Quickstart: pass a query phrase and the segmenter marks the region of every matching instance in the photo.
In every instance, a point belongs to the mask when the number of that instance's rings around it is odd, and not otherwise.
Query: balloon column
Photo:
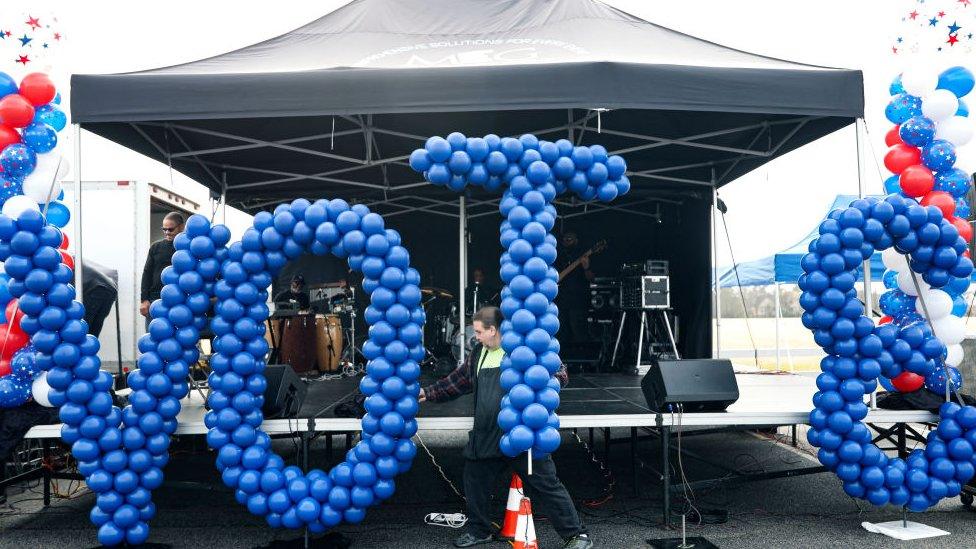
[[[61,101],[51,80],[45,74],[33,73],[25,76],[19,85],[7,74],[0,72],[0,204],[3,214],[15,218],[25,211],[45,211],[48,223],[55,225],[44,228],[44,237],[57,251],[55,255],[59,260],[70,261],[65,251],[66,242],[57,227],[66,226],[69,216],[67,208],[57,199],[61,193],[59,178],[66,175],[68,166],[56,149],[58,142],[57,133],[66,126],[66,116],[56,105]],[[0,320],[0,409],[21,406],[32,397],[40,404],[49,406],[47,374],[35,358],[35,349],[28,344],[28,336],[20,322],[24,314],[20,301],[11,297],[9,274],[0,274],[0,307],[4,307],[4,314]],[[0,250],[0,255],[8,270],[22,267],[24,258],[29,258],[37,242],[25,233]]]
[[[906,460],[890,458],[872,443],[872,434],[862,421],[869,412],[863,397],[876,389],[879,375],[895,379],[903,372],[911,372],[925,379],[942,367],[947,347],[924,321],[899,324],[891,322],[877,326],[865,313],[855,288],[857,266],[876,251],[894,248],[908,254],[908,266],[934,288],[944,287],[947,276],[967,278],[972,274],[973,263],[961,253],[968,247],[953,223],[945,219],[939,207],[919,205],[915,200],[894,194],[882,200],[872,198],[855,200],[849,208],[836,210],[819,227],[820,236],[811,242],[811,252],[800,261],[805,274],[799,278],[804,324],[814,331],[814,339],[828,354],[822,361],[807,439],[819,449],[818,459],[844,481],[844,492],[879,506],[890,503],[921,512],[945,497],[955,497],[976,472],[976,407],[946,403],[941,407],[939,428],[929,433],[925,450],[915,450]],[[928,250],[920,249],[919,241],[927,242]]]
[[[504,284],[501,307],[505,320],[501,326],[502,346],[505,351],[500,382],[507,394],[503,399],[497,421],[505,433],[500,440],[500,451],[512,457],[531,450],[533,458],[541,458],[556,450],[561,442],[558,430],[559,381],[552,376],[561,368],[559,340],[555,337],[559,328],[558,309],[553,300],[557,294],[559,274],[552,266],[556,256],[556,239],[551,234],[557,214],[553,202],[556,196],[569,191],[583,199],[609,202],[630,190],[625,161],[620,156],[609,156],[605,148],[599,145],[574,147],[568,139],[550,143],[528,134],[515,138],[492,135],[468,138],[458,132],[444,137],[430,137],[422,149],[415,150],[410,157],[410,165],[432,183],[461,193],[469,185],[496,192],[505,187],[499,209],[505,219],[500,226],[500,243],[505,250],[500,259],[500,275]]]
[[[970,174],[955,166],[957,148],[969,142],[973,135],[973,127],[964,98],[974,89],[974,74],[965,68],[956,66],[939,73],[925,68],[909,70],[894,80],[890,87],[892,98],[886,109],[886,117],[894,124],[885,137],[890,148],[884,159],[885,167],[894,174],[885,181],[886,192],[916,199],[924,206],[935,206],[968,243],[972,238],[972,229],[967,219],[971,209],[965,197],[971,186]],[[969,288],[970,279],[948,271],[958,252],[944,252],[944,256],[930,256],[937,238],[936,227],[932,225],[918,235],[918,241],[899,242],[897,248],[888,249],[882,256],[886,269],[883,280],[888,290],[881,296],[880,305],[885,317],[881,320],[903,326],[919,321],[926,315],[934,332],[947,347],[948,380],[945,368],[934,368],[926,376],[911,369],[898,372],[883,372],[881,382],[887,389],[908,392],[924,387],[940,395],[945,395],[947,382],[953,391],[962,387],[962,377],[958,369],[964,355],[961,343],[965,335],[966,301],[962,294]],[[924,281],[913,276],[902,252],[918,251],[938,267]],[[958,254],[968,255],[968,251],[959,249]]]
[[[901,391],[916,391],[923,385],[943,395],[947,389],[946,364],[959,364],[963,326],[954,315],[953,299],[967,289],[974,268],[967,249],[972,230],[961,217],[969,214],[963,197],[970,184],[955,167],[954,144],[968,140],[961,97],[973,89],[973,75],[959,66],[926,79],[912,72],[895,81],[886,115],[898,125],[887,136],[890,148],[884,163],[896,176],[888,180],[889,197],[854,200],[848,208],[831,211],[801,262],[804,273],[799,280],[803,324],[813,331],[815,341],[825,350],[810,419],[809,442],[819,448],[818,459],[844,482],[845,493],[879,506],[890,503],[921,512],[947,497],[955,497],[976,472],[976,408],[947,402],[939,409],[939,428],[929,433],[925,450],[915,449],[907,459],[890,458],[872,443],[872,434],[863,422],[869,411],[863,399],[881,383]],[[870,257],[879,249],[888,268],[883,280],[889,289],[880,300],[885,316],[877,327],[867,315],[854,287],[857,266]],[[950,369],[948,389],[959,388],[958,370]]]

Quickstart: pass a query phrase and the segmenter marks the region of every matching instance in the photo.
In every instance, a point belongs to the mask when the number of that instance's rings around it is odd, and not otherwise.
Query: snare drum
[[[319,372],[333,372],[341,369],[340,360],[343,349],[343,339],[341,322],[338,315],[316,315],[315,326],[315,334],[316,354]]]

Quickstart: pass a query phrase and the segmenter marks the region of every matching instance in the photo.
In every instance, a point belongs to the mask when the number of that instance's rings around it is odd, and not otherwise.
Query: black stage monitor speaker
[[[265,370],[265,375],[267,383],[262,410],[265,419],[295,417],[301,408],[307,391],[307,384],[297,376],[290,365],[268,365]]]
[[[723,411],[739,398],[739,392],[731,361],[726,359],[659,360],[655,359],[641,382],[641,387],[649,407],[655,411],[679,411],[677,407],[668,405],[682,404],[683,412],[709,412]]]

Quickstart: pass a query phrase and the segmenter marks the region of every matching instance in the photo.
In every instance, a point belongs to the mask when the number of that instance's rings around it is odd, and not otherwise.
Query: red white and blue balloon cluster
[[[922,206],[935,206],[967,242],[971,241],[972,229],[967,219],[971,209],[965,197],[971,187],[971,177],[967,172],[955,166],[958,148],[969,142],[973,135],[973,125],[964,99],[974,88],[974,75],[967,68],[956,66],[939,73],[925,68],[909,70],[894,80],[890,87],[892,98],[885,111],[887,118],[894,124],[885,137],[890,148],[884,159],[885,166],[894,174],[885,181],[886,192],[917,199]],[[888,290],[880,297],[880,305],[885,317],[880,321],[905,326],[927,318],[933,331],[947,347],[945,361],[949,368],[926,368],[884,373],[881,382],[886,389],[908,392],[924,387],[938,394],[945,394],[947,382],[954,392],[962,386],[963,380],[958,368],[964,354],[961,343],[965,335],[966,300],[963,295],[969,287],[970,278],[951,271],[957,255],[970,255],[966,250],[935,252],[940,230],[934,223],[928,223],[917,234],[917,241],[902,241],[881,255],[887,269],[882,279]],[[916,252],[936,266],[923,280],[912,276],[903,252]]]
[[[971,260],[960,253],[968,246],[955,227],[936,206],[921,206],[913,199],[894,194],[883,199],[871,198],[855,200],[848,208],[835,210],[823,223],[801,263],[804,273],[799,280],[804,325],[813,330],[815,339],[828,355],[821,362],[808,435],[809,443],[818,448],[818,459],[843,480],[845,493],[879,506],[890,503],[921,512],[945,497],[955,497],[976,472],[976,408],[948,402],[941,407],[939,428],[929,433],[925,450],[917,449],[906,459],[890,458],[872,443],[872,434],[863,421],[869,412],[863,398],[876,389],[879,377],[897,378],[904,371],[925,377],[943,366],[947,349],[925,321],[876,325],[867,315],[855,289],[857,267],[877,251],[893,249],[910,257],[907,266],[935,288],[945,287],[948,276],[968,278],[974,269]]]
[[[68,208],[56,199],[62,194],[58,179],[66,174],[68,167],[57,150],[58,134],[66,125],[66,115],[56,106],[60,101],[53,82],[43,73],[33,73],[24,77],[19,85],[7,74],[0,72],[0,207],[9,220],[30,209],[46,221],[39,238],[22,232],[7,245],[0,246],[0,260],[5,261],[6,273],[0,273],[0,307],[5,308],[0,320],[0,408],[20,407],[32,397],[40,404],[50,407],[46,369],[38,363],[34,347],[28,344],[30,332],[25,332],[22,322],[24,315],[23,286],[10,281],[14,273],[26,274],[31,264],[30,259],[41,243],[55,250],[50,258],[69,272],[73,262],[65,251],[67,239],[58,228],[66,225],[69,218]]]
[[[444,137],[430,137],[422,149],[415,150],[410,157],[410,165],[432,183],[462,193],[469,184],[494,192],[505,187],[499,209],[505,219],[500,226],[500,242],[505,251],[500,257],[500,275],[503,283],[501,310],[505,318],[501,327],[502,347],[506,353],[501,365],[500,383],[506,391],[497,420],[504,432],[499,445],[505,455],[513,457],[531,449],[533,458],[541,458],[556,450],[560,444],[558,408],[560,383],[554,375],[561,367],[559,340],[555,337],[559,328],[558,309],[553,302],[558,290],[559,272],[552,266],[557,254],[555,237],[551,233],[557,213],[552,201],[559,195],[569,190],[584,200],[598,199],[607,203],[631,190],[625,162],[620,156],[610,156],[602,145],[575,146],[568,140],[549,142],[528,134],[515,138],[492,135],[471,138],[456,132]]]

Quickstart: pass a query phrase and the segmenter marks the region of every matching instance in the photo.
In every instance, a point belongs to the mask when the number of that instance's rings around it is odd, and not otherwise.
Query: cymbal
[[[421,293],[424,294],[433,295],[436,297],[450,299],[454,297],[450,292],[444,289],[435,287],[421,287]]]

